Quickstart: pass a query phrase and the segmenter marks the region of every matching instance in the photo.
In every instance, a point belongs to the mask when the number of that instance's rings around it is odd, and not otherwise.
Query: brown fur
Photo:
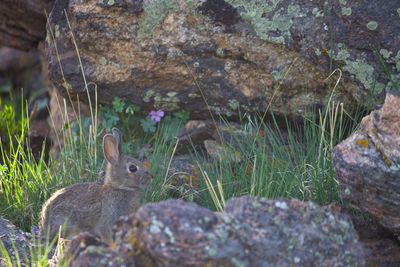
[[[140,202],[141,191],[151,183],[152,176],[149,168],[135,158],[121,153],[121,138],[119,130],[114,127],[113,135],[107,134],[103,140],[103,146],[104,154],[108,162],[106,173],[105,182],[92,182],[78,183],[59,190],[53,194],[44,205],[41,212],[41,231],[43,235],[48,233],[51,240],[58,234],[60,226],[65,225],[63,237],[70,238],[80,232],[87,231],[99,237],[104,241],[108,243],[112,243],[112,225],[120,216],[127,215],[137,210]],[[135,165],[138,169],[132,173],[129,169],[129,165]]]

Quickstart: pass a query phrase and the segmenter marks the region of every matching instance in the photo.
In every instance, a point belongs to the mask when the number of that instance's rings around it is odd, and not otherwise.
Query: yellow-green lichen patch
[[[350,189],[348,188],[346,188],[344,192],[345,192],[346,195],[350,195],[351,193]]]
[[[339,3],[342,5],[346,5],[347,3],[347,1],[345,0],[339,0]]]
[[[143,101],[147,103],[150,102],[150,98],[154,95],[154,91],[152,90],[148,90],[145,95],[143,99]]]
[[[283,210],[287,210],[288,208],[288,204],[287,206],[286,202],[276,201],[275,204],[275,206]]]
[[[239,102],[235,99],[230,99],[228,103],[228,104],[232,109],[233,110],[237,110],[239,107]]]
[[[60,36],[59,25],[56,24],[54,28],[55,32],[55,38],[58,38]]]
[[[153,220],[152,221],[152,222],[150,226],[150,232],[154,234],[162,232],[161,231],[161,230],[164,226],[164,224],[162,222],[155,219]]]
[[[177,92],[168,92],[167,94],[168,98],[174,98],[177,94]]]
[[[350,16],[352,13],[352,9],[349,7],[342,7],[342,10],[341,11],[343,16]]]
[[[222,57],[224,56],[224,49],[220,47],[219,46],[216,50],[216,52],[217,56]]]
[[[198,98],[201,96],[199,94],[195,93],[189,93],[188,96],[190,98]]]
[[[397,8],[397,12],[400,17],[400,8]]]
[[[277,43],[285,43],[285,38],[292,39],[290,29],[293,24],[293,19],[299,17],[304,17],[307,15],[301,11],[301,7],[298,5],[289,5],[286,10],[284,8],[276,9],[278,4],[281,0],[270,1],[248,0],[225,0],[230,4],[241,11],[241,17],[246,20],[250,21],[257,35],[262,39]],[[272,15],[272,19],[268,17],[268,14]],[[276,36],[277,32],[281,36]]]
[[[356,142],[360,147],[368,149],[369,147],[369,140],[365,139],[360,139],[356,140]]]
[[[394,59],[396,64],[396,68],[399,73],[400,71],[400,49],[397,53],[396,57]]]
[[[169,228],[170,227],[165,227],[165,230],[164,231],[170,239],[169,241],[170,243],[174,243],[175,241],[175,236],[174,238],[173,234]]]
[[[262,205],[259,201],[255,200],[252,202],[252,206],[256,208],[263,206]]]
[[[271,72],[272,77],[273,76],[276,81],[278,81],[282,80],[283,76],[282,73],[278,72],[280,71],[275,70]]]
[[[374,67],[366,63],[364,59],[360,59],[352,60],[350,58],[350,53],[346,50],[342,50],[338,51],[337,55],[333,54],[333,59],[344,61],[345,65],[342,68],[342,70],[346,71],[353,75],[358,80],[363,84],[366,89],[370,90],[374,89],[374,93],[381,93],[385,87],[385,85],[379,82],[376,82],[375,71]],[[329,50],[328,52],[329,56],[331,54]]]
[[[322,18],[324,16],[324,12],[318,8],[316,6],[314,9],[313,7],[312,14],[317,18]]]
[[[369,30],[373,30],[377,29],[378,25],[379,24],[375,21],[369,21],[366,25],[366,26]]]
[[[108,0],[108,5],[112,5],[116,3],[115,2],[114,0]]]
[[[390,58],[390,57],[392,53],[392,52],[389,51],[385,49],[380,49],[380,51],[379,51],[383,58],[386,59]]]
[[[171,10],[177,10],[179,7],[177,0],[154,0],[150,1],[143,1],[143,13],[141,19],[139,23],[138,40],[142,40],[147,37],[151,37],[156,27],[160,26],[163,21]]]

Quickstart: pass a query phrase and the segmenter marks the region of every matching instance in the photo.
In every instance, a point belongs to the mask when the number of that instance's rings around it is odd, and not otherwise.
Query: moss
[[[147,37],[151,37],[156,27],[160,26],[162,22],[168,14],[170,10],[177,10],[179,7],[177,0],[151,0],[153,1],[148,0],[143,2],[143,12],[141,20],[139,23],[138,40],[142,40]]]
[[[369,21],[366,25],[366,27],[370,30],[374,30],[378,27],[378,23],[375,21]]]
[[[307,15],[301,12],[301,9],[299,5],[289,5],[286,11],[284,8],[276,9],[278,4],[281,0],[270,1],[252,0],[225,0],[237,9],[242,10],[241,15],[242,18],[250,21],[257,35],[262,39],[278,43],[285,43],[285,38],[292,39],[290,29],[293,24],[293,19],[297,17],[303,17]],[[269,17],[264,15],[270,13],[273,12],[272,20]]]

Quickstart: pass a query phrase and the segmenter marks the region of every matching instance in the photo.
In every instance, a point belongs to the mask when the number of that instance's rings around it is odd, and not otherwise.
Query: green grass
[[[266,123],[257,118],[248,117],[246,123],[242,125],[243,132],[235,135],[235,129],[227,123],[226,127],[232,132],[232,140],[224,144],[226,153],[221,153],[221,159],[210,158],[199,153],[194,154],[201,170],[201,188],[206,190],[201,190],[200,204],[212,209],[219,210],[223,207],[222,198],[227,199],[238,196],[247,195],[270,198],[289,197],[306,201],[310,200],[322,205],[334,202],[341,202],[338,185],[334,177],[332,158],[331,154],[333,147],[341,141],[355,129],[359,120],[350,118],[345,114],[340,105],[331,104],[325,113],[314,109],[309,111],[309,116],[303,118],[303,123],[293,124],[286,120],[286,127],[279,126],[273,114],[270,123]],[[239,163],[227,160],[233,152],[242,159]],[[358,118],[362,117],[360,112]],[[285,132],[281,128],[286,128]]]
[[[360,110],[352,119],[341,106],[331,102],[324,110],[313,109],[308,111],[302,121],[294,124],[284,117],[285,126],[278,124],[276,117],[272,113],[268,123],[259,116],[245,116],[238,130],[221,118],[227,129],[232,129],[232,138],[223,143],[228,154],[222,154],[220,159],[211,159],[203,153],[195,151],[193,155],[193,162],[197,162],[197,178],[199,182],[199,188],[184,191],[182,198],[192,200],[201,205],[214,210],[222,210],[227,199],[237,196],[248,195],[270,198],[287,197],[313,201],[321,205],[333,202],[341,202],[337,182],[334,177],[331,153],[334,146],[354,131],[363,114]],[[28,140],[29,124],[26,117],[21,120],[21,134],[9,137],[9,150],[3,150],[2,140],[0,144],[1,156],[4,163],[1,168],[0,215],[6,217],[23,230],[29,231],[34,225],[38,225],[41,206],[56,190],[77,182],[100,180],[104,174],[105,162],[101,147],[101,134],[96,127],[97,116],[90,118],[79,117],[74,121],[66,119],[65,126],[59,136],[64,145],[57,158],[51,158],[48,164],[44,161],[44,148],[39,159],[35,160],[30,149]],[[146,154],[152,157],[151,168],[153,175],[153,183],[143,196],[142,203],[164,200],[173,196],[170,189],[172,177],[168,173],[178,140],[176,138],[183,121],[169,115],[158,124],[155,133],[150,134],[134,130],[130,135],[126,128],[121,128],[125,145],[136,141],[136,146],[125,146],[135,157],[139,157],[142,144],[152,144]],[[32,257],[37,257],[40,266],[45,265],[43,250],[33,250]],[[240,155],[241,162],[237,163],[227,160],[232,153]],[[240,135],[235,134],[234,130],[243,131]],[[97,107],[92,107],[97,115]]]
[[[226,200],[232,197],[246,195],[270,198],[287,197],[313,201],[321,205],[333,202],[341,202],[337,181],[334,177],[331,153],[334,146],[354,131],[365,111],[357,110],[352,118],[341,105],[336,104],[330,99],[328,105],[321,110],[314,108],[308,111],[301,121],[294,123],[284,116],[284,125],[278,124],[275,114],[270,114],[270,120],[266,123],[265,114],[257,116],[245,116],[241,122],[242,135],[235,134],[235,128],[222,118],[220,118],[227,128],[232,129],[232,139],[222,143],[226,153],[222,153],[220,158],[212,159],[200,151],[194,151],[192,158],[196,165],[199,188],[189,188],[187,184],[174,189],[182,193],[181,198],[192,200],[205,207],[215,210],[223,210]],[[44,148],[40,158],[36,160],[29,147],[29,122],[26,115],[21,120],[21,133],[17,135],[8,133],[8,140],[0,140],[1,159],[4,164],[0,166],[0,215],[6,217],[23,230],[29,231],[40,222],[39,216],[42,205],[54,192],[63,187],[79,182],[100,180],[104,174],[105,162],[101,150],[102,134],[98,122],[98,107],[96,101],[90,105],[90,118],[79,117],[79,111],[75,111],[76,120],[64,119],[64,128],[57,138],[64,145],[57,157],[51,157],[49,162],[44,161]],[[136,116],[134,108],[130,107],[130,113],[122,119],[121,115],[108,113],[108,118],[121,119],[120,129],[123,133],[123,150],[139,158],[144,144],[151,144],[144,156],[151,156],[151,170],[153,174],[153,182],[142,198],[143,203],[164,200],[177,195],[170,192],[172,178],[169,173],[171,161],[175,155],[178,131],[184,120],[171,116],[162,120],[157,126],[154,133],[140,130],[139,120]],[[32,265],[47,266],[47,252],[51,246],[47,240],[44,248],[37,246],[33,247],[30,252]],[[233,153],[240,156],[241,161],[237,163],[227,160]],[[12,264],[0,243],[0,251],[6,259],[6,264]],[[115,102],[121,109],[127,111],[125,104],[119,100]],[[112,126],[103,120],[102,125]],[[89,88],[85,79],[85,89]],[[62,111],[66,108],[59,104]],[[79,60],[79,52],[76,46]],[[83,78],[84,73],[81,65]]]

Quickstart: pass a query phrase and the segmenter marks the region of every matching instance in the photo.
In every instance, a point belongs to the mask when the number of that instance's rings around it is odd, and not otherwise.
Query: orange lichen
[[[216,42],[218,45],[220,47],[224,49],[232,49],[231,45],[225,40],[224,39],[220,37],[220,38],[217,39]]]
[[[365,139],[360,139],[356,140],[356,142],[360,147],[365,148],[369,148],[369,140]]]
[[[393,165],[392,164],[387,158],[384,154],[382,154],[382,158],[387,165],[389,166]]]
[[[245,36],[245,32],[243,30],[239,30],[238,29],[237,34],[239,37],[244,37]]]
[[[383,153],[380,149],[376,143],[375,147],[377,150],[381,155],[381,157],[388,166],[391,166],[392,164],[388,159]]]
[[[195,16],[191,15],[189,15],[187,20],[190,25],[193,25],[197,24],[197,18]]]

